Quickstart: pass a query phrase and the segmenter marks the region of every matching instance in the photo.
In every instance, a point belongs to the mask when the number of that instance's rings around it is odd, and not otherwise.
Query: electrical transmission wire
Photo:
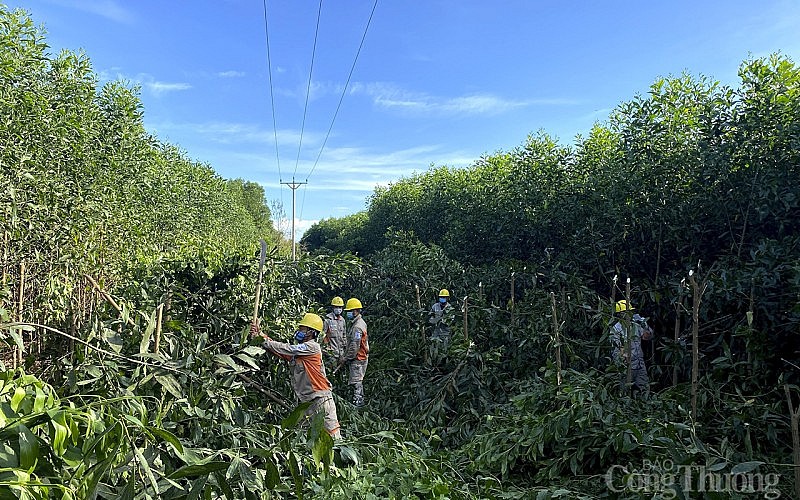
[[[283,207],[283,194],[282,175],[280,166],[279,151],[277,135],[277,129],[274,98],[274,90],[271,66],[271,58],[269,38],[267,0],[263,0],[264,24],[265,30],[266,50],[270,96],[273,126],[273,131],[275,147],[276,162],[279,175],[279,190],[281,201],[281,207]]]
[[[295,167],[293,175],[293,180],[296,173],[299,162],[299,158],[302,146],[304,127],[306,119],[311,84],[312,80],[313,68],[318,37],[322,5],[322,0],[320,0],[319,5],[313,45],[309,75],[302,122],[301,127],[298,149]]]
[[[321,157],[330,135],[350,82],[360,54],[362,49],[379,0],[375,0],[367,22],[358,48],[352,64],[345,84],[329,127],[320,150],[311,169],[305,178],[306,182],[314,171]],[[305,197],[305,187],[301,204],[300,217],[302,219]]]
[[[328,139],[330,135],[348,87],[361,51],[365,41],[366,36],[375,12],[379,0],[375,0],[357,51],[337,106],[329,127],[318,155],[310,171],[306,177],[306,182],[314,171],[324,150]]]

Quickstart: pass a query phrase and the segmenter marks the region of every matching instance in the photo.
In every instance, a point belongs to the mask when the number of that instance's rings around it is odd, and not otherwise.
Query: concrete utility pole
[[[295,205],[296,207],[295,198],[296,190],[301,186],[307,184],[307,182],[295,182],[294,179],[290,182],[282,182],[280,183],[288,186],[292,191],[292,218],[291,233],[292,255],[292,260],[295,261],[296,259],[295,231]]]

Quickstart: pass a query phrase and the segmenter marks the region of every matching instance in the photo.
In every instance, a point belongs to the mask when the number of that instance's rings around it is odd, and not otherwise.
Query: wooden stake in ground
[[[154,348],[154,354],[159,354],[160,340],[162,328],[162,320],[164,305],[163,303],[158,306],[157,311]]]
[[[24,262],[20,262],[20,267],[19,288],[17,308],[17,318],[19,322],[23,322],[22,314],[24,302],[25,276],[25,266]],[[24,352],[24,335],[22,330],[20,330],[20,337],[23,341],[21,346],[14,345],[13,352],[13,367],[15,370],[18,366],[23,364]]]
[[[698,284],[694,272],[690,270],[689,275],[689,281],[692,288],[693,294],[692,321],[693,319],[692,332],[692,363],[691,386],[691,395],[692,419],[695,420],[697,413],[697,400],[699,361],[699,310],[701,299],[706,287],[707,277],[703,279],[701,284]]]
[[[469,340],[468,327],[468,296],[465,296],[463,306],[463,326],[465,339],[468,343]]]
[[[559,334],[560,326],[557,317],[557,307],[554,293],[552,291],[550,294],[551,299],[554,335],[554,340],[556,352],[557,383],[560,388],[562,381],[562,373],[561,354]]]
[[[675,305],[675,310],[676,314],[674,328],[674,347],[676,355],[673,361],[673,366],[672,385],[677,387],[678,379],[678,358],[677,353],[679,343],[680,325],[680,320],[683,298],[684,281],[682,279],[679,289],[678,299]]]
[[[258,273],[257,286],[256,284],[254,311],[252,320],[253,324],[258,324],[258,316],[260,301],[261,288],[263,277],[264,266],[266,255],[266,242],[262,239],[260,242],[260,252]]]
[[[787,402],[790,418],[791,433],[792,437],[793,449],[794,477],[795,487],[795,498],[800,498],[800,412],[800,405],[795,411],[788,385],[784,385]]]
[[[633,332],[632,321],[631,322],[632,316],[628,311],[632,308],[630,286],[630,280],[629,276],[626,280],[625,301],[626,299],[626,312],[623,316],[623,326],[626,333],[627,372],[626,379],[626,392],[631,390],[632,384],[632,336]]]
[[[91,283],[101,296],[108,302],[117,310],[120,315],[122,315],[122,309],[113,298],[106,291],[102,289],[99,285],[92,277],[88,275],[84,275]],[[128,316],[126,323],[131,326],[135,326],[135,322]]]
[[[515,273],[513,272],[511,273],[510,298],[510,303],[511,321],[511,325],[514,326],[514,316],[515,294]]]

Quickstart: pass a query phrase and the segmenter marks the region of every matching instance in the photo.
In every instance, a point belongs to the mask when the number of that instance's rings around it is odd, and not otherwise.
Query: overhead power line
[[[269,39],[268,19],[267,6],[266,0],[263,0],[265,32],[267,61],[270,92],[270,97],[272,114],[274,138],[275,145],[276,159],[279,176],[279,180],[282,180],[282,174],[281,176],[277,132],[274,98],[274,91],[271,66],[271,59]]]
[[[330,125],[325,137],[321,148],[312,168],[306,177],[306,182],[315,169],[323,152],[337,117],[352,76],[361,51],[365,41],[366,36],[375,12],[379,0],[375,0],[357,51],[337,106]]]
[[[313,69],[316,49],[318,36],[322,5],[322,0],[320,0],[319,5],[313,45],[311,61],[304,108],[303,117],[300,134],[298,149],[295,167],[293,175],[293,181],[298,167],[303,138],[304,128],[307,113],[310,90],[312,79]]]
[[[270,98],[272,115],[273,129],[275,148],[276,162],[279,175],[279,186],[282,187],[282,175],[280,165],[278,140],[277,137],[277,129],[274,98],[274,90],[271,66],[271,55],[269,39],[268,18],[267,1],[263,0],[264,24],[265,30],[266,50],[268,73],[270,92]],[[281,199],[281,207],[283,204],[282,189],[279,188]]]

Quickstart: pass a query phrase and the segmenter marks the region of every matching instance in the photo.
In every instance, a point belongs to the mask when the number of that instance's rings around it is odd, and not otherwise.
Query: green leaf
[[[714,472],[719,471],[725,468],[728,464],[726,461],[721,461],[723,462],[719,462],[707,467],[706,468],[707,471]]]
[[[307,409],[311,406],[312,402],[304,402],[299,405],[293,410],[291,414],[283,419],[280,426],[284,429],[288,429],[296,427],[298,423],[305,415]]]
[[[183,453],[183,447],[179,439],[175,435],[168,431],[164,429],[151,426],[146,426],[147,430],[160,438],[164,441],[168,442],[174,449],[178,455],[178,456],[182,457]]]
[[[190,491],[185,500],[197,500],[202,492],[208,479],[208,475],[200,477],[192,482],[192,486]]]
[[[145,472],[146,476],[150,482],[156,496],[160,493],[158,483],[152,471],[149,463],[144,456],[140,448],[134,446],[133,448],[134,453],[141,467]]]
[[[277,466],[269,459],[265,461],[265,479],[267,488],[271,490],[275,488],[280,482],[280,475]]]
[[[313,444],[312,451],[314,462],[318,466],[322,463],[326,471],[328,470],[332,455],[332,451],[334,443],[332,437],[324,429],[319,434]]]
[[[213,461],[206,463],[183,466],[167,476],[171,479],[179,479],[187,477],[196,477],[205,475],[206,476],[214,472],[225,470],[229,467],[230,463],[219,461]]]
[[[10,402],[11,408],[14,412],[17,412],[21,403],[27,394],[26,390],[22,387],[17,387],[12,397]]]
[[[164,389],[178,399],[183,399],[185,396],[182,390],[180,385],[172,374],[163,374],[161,375],[154,375],[156,379]]]
[[[759,466],[764,464],[764,462],[758,461],[750,461],[746,462],[740,463],[732,467],[731,472],[732,475],[751,472]]]
[[[20,467],[27,470],[32,470],[36,464],[39,454],[39,442],[35,435],[24,425],[20,424],[17,427],[20,431],[18,436],[20,449],[19,462]]]
[[[57,456],[61,456],[65,453],[66,447],[66,441],[69,434],[69,428],[66,422],[65,412],[61,410],[49,412],[51,429],[50,436],[51,445]]]
[[[155,310],[150,317],[146,328],[142,335],[142,338],[140,342],[139,351],[140,354],[144,354],[149,353],[150,349],[150,340],[153,333],[155,329],[156,317]]]

